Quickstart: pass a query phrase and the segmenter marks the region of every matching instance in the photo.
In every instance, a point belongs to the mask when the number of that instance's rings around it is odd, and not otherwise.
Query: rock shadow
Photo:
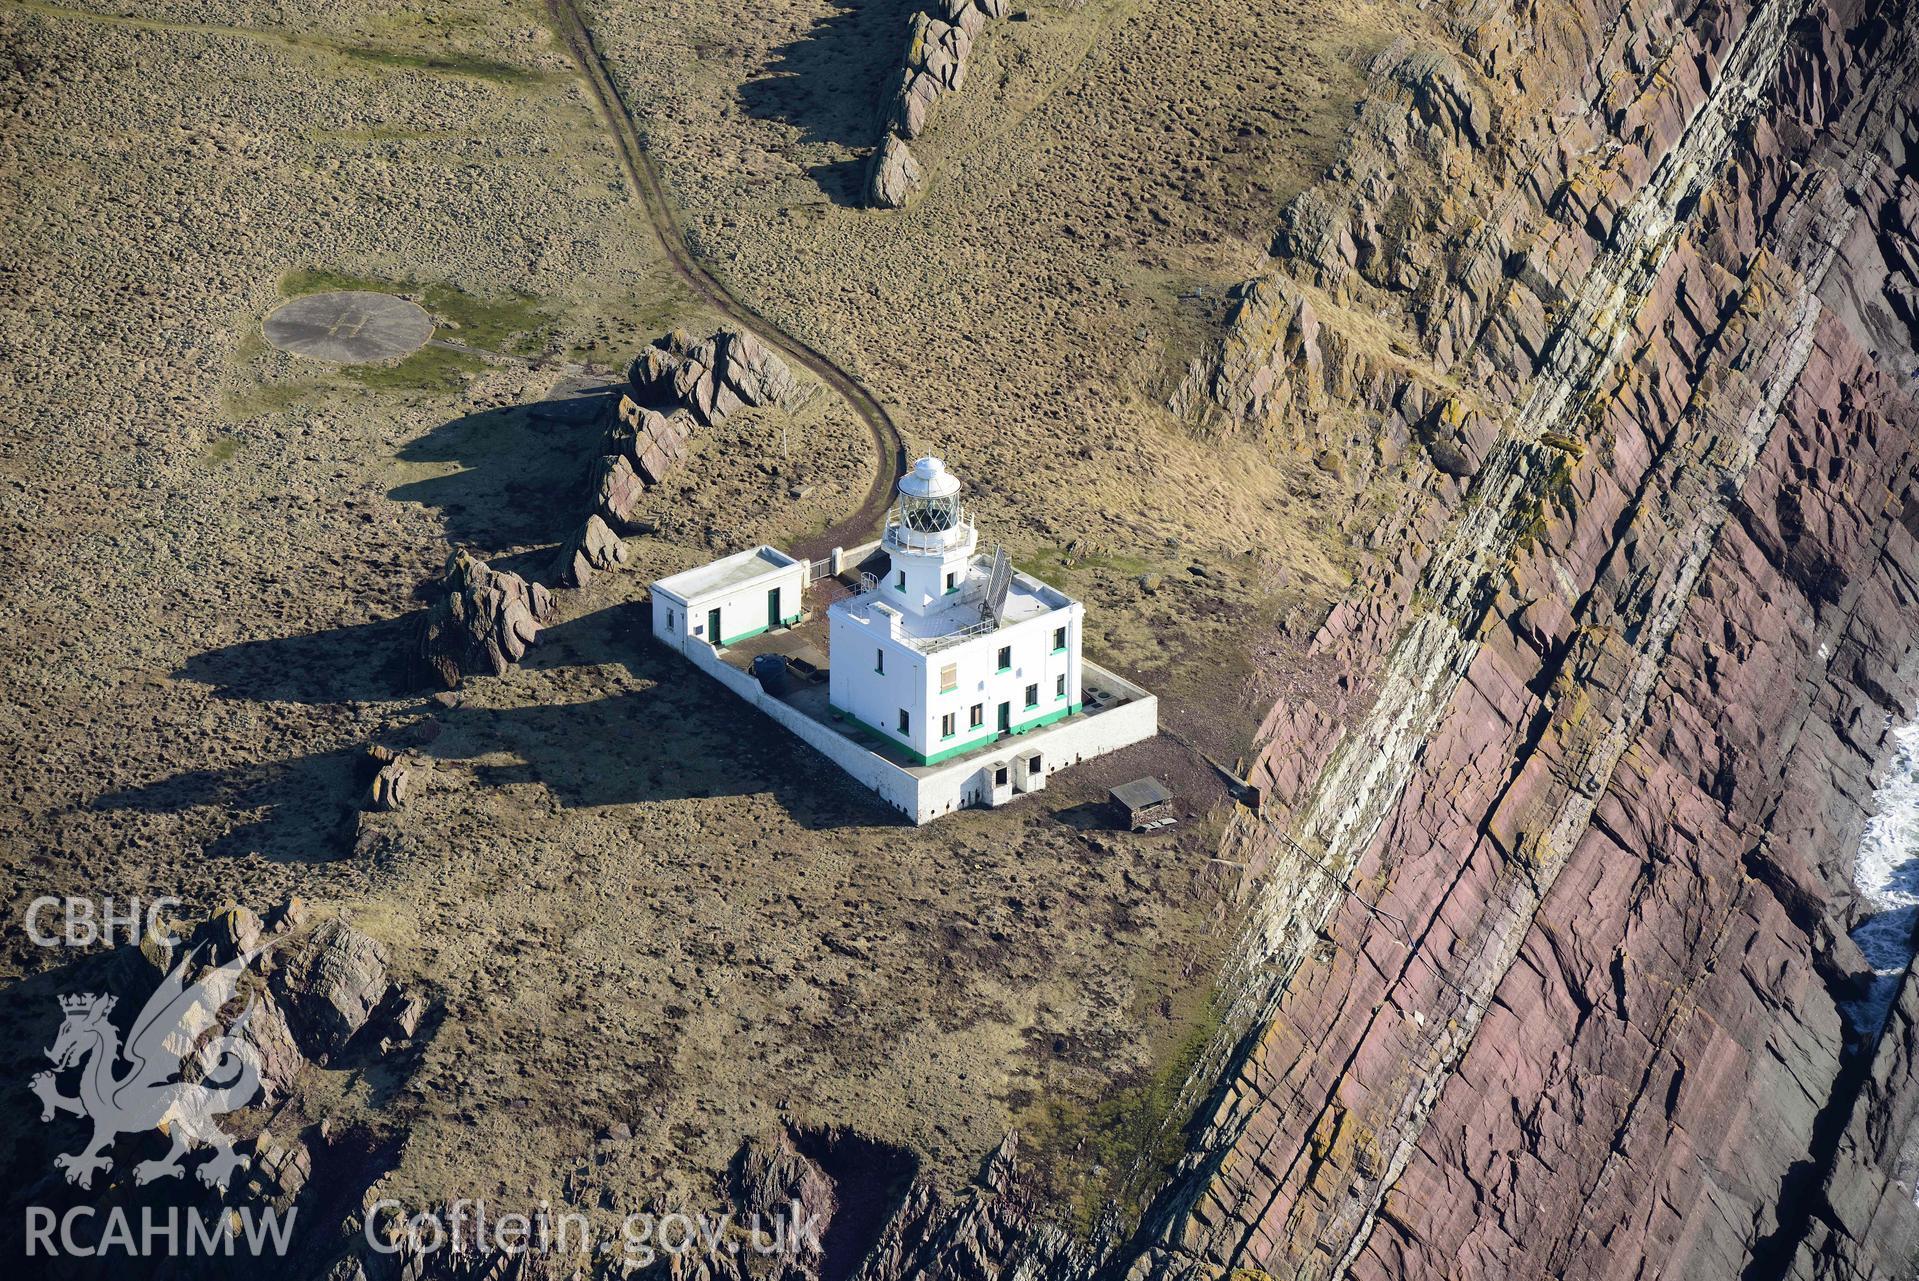
[[[871,165],[871,158],[859,157],[848,160],[811,166],[807,171],[833,204],[848,208],[866,208],[865,192]]]
[[[797,822],[810,829],[902,823],[905,818],[847,778],[832,764],[651,640],[644,603],[630,601],[545,629],[521,670],[556,673],[590,666],[618,666],[640,686],[582,700],[568,698],[578,681],[554,679],[551,702],[507,708],[419,703],[412,720],[381,739],[448,763],[508,756],[513,763],[476,765],[473,775],[487,786],[539,783],[568,809],[654,801],[770,793]],[[278,861],[319,862],[352,855],[370,774],[359,744],[332,751],[243,767],[190,770],[145,785],[104,793],[89,803],[94,811],[175,812],[215,805],[249,817],[207,847],[216,858],[257,852]],[[352,696],[361,687],[327,672],[287,674],[280,653],[323,653],[338,637],[320,635],[232,647],[188,664],[188,673],[238,698]],[[384,624],[349,630],[355,643],[388,642],[399,653],[405,634],[383,635]]]
[[[383,701],[422,692],[421,676],[407,661],[422,614],[417,611],[385,620],[328,629],[303,636],[248,641],[212,650],[189,659],[174,675],[180,679],[212,686],[218,697],[251,701],[326,704],[353,701]]]
[[[596,388],[580,396],[483,410],[453,419],[402,447],[397,457],[404,463],[457,465],[457,470],[395,487],[386,496],[396,501],[417,503],[440,511],[450,541],[472,548],[490,561],[503,551],[533,544],[554,544],[573,530],[586,513],[585,493],[591,462],[598,456],[616,398],[615,388]]]
[[[123,946],[107,951],[49,950],[62,964],[13,980],[0,990],[0,1067],[12,1087],[0,1092],[0,1137],[6,1153],[0,1164],[17,1205],[45,1203],[68,1186],[51,1161],[58,1152],[73,1150],[85,1133],[82,1123],[68,1115],[51,1122],[41,1121],[41,1104],[28,1085],[36,1073],[54,1068],[44,1051],[52,1045],[63,1017],[59,997],[82,992],[116,994],[135,989],[139,982],[152,986],[151,971],[133,947]],[[18,1232],[21,1214],[11,1213],[5,1226],[9,1233]],[[42,927],[58,932],[57,911]]]
[[[212,805],[246,817],[205,848],[213,858],[241,857],[255,852],[280,863],[324,863],[351,853],[364,767],[360,751],[342,749],[242,767],[188,770],[146,785],[103,793],[88,804],[96,812],[176,813]]]
[[[814,1163],[833,1185],[835,1208],[821,1236],[820,1281],[843,1281],[852,1276],[880,1239],[886,1227],[903,1206],[919,1171],[918,1157],[906,1148],[890,1145],[843,1126],[794,1129],[790,1133],[797,1153]]]
[[[800,142],[869,150],[877,142],[881,128],[882,99],[902,62],[909,19],[924,6],[916,0],[835,0],[835,10],[818,20],[798,38],[775,50],[764,74],[741,85],[741,106],[754,118],[781,122],[796,129]]]
[[[68,1112],[43,1122],[39,1099],[27,1086],[34,1073],[54,1067],[45,1054],[63,1020],[60,997],[86,991],[115,997],[112,1021],[124,1038],[160,978],[134,947],[122,945],[110,951],[64,953],[61,965],[0,985],[0,1071],[17,1086],[0,1092],[0,1167],[9,1189],[0,1208],[0,1249],[25,1258],[27,1207],[40,1207],[58,1218],[81,1209],[73,1234],[83,1242],[99,1241],[107,1215],[123,1211],[137,1234],[146,1214],[162,1224],[195,1212],[205,1221],[217,1221],[224,1205],[257,1204],[246,1191],[252,1170],[240,1170],[234,1188],[224,1194],[203,1185],[195,1175],[208,1151],[198,1146],[186,1157],[184,1174],[140,1184],[129,1176],[137,1162],[160,1157],[169,1145],[154,1129],[124,1131],[107,1150],[113,1167],[96,1175],[89,1190],[68,1183],[54,1164],[55,1156],[80,1150],[91,1127]],[[376,1136],[350,1125],[323,1142],[307,1141],[313,1172],[296,1199],[292,1220],[298,1224],[336,1224],[358,1207],[365,1189],[397,1163],[399,1138]],[[174,1281],[231,1278],[240,1281],[262,1275],[260,1262],[241,1247],[229,1255],[170,1251],[162,1247],[148,1256],[121,1257],[101,1251],[112,1263],[70,1258],[15,1275],[134,1278]],[[294,1229],[279,1269],[289,1275],[323,1275],[337,1246],[331,1232]],[[243,1109],[218,1115],[214,1121],[247,1153],[251,1136],[264,1127],[285,1141],[290,1135],[276,1106],[257,1098]],[[412,1070],[409,1061],[389,1061],[394,1073]],[[73,1083],[63,1078],[57,1088],[71,1096]],[[431,1032],[424,1027],[415,1044],[424,1044]],[[114,1064],[115,1075],[125,1075],[127,1067]]]

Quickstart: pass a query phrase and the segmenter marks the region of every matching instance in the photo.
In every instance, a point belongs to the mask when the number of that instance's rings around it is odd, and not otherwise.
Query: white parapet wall
[[[729,664],[703,642],[686,643],[684,634],[667,642],[689,662],[800,738],[918,825],[960,808],[993,806],[1044,786],[1045,775],[1083,760],[1153,737],[1157,731],[1157,698],[1090,661],[1083,663],[1086,685],[1111,692],[1115,705],[1000,740],[979,753],[935,767],[903,768],[767,692],[753,676]],[[1019,763],[1038,753],[1039,770],[1024,769]]]
[[[1041,790],[1052,772],[1154,737],[1157,732],[1157,698],[1088,660],[1083,660],[1084,683],[1127,692],[1128,701],[1091,714],[1085,712],[1060,722],[1004,738],[974,754],[940,765],[910,771],[916,783],[914,820],[919,824],[957,809],[995,806],[1027,791]],[[1036,769],[1026,768],[1036,754]]]

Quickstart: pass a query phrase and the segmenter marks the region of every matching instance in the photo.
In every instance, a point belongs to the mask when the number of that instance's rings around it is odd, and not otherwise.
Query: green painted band
[[[995,740],[997,734],[989,733],[980,737],[923,757],[921,761],[922,765],[931,766],[989,745]]]
[[[1079,712],[1083,704],[1073,703],[1014,726],[1004,736],[993,730],[979,737],[930,754],[924,754],[899,741],[896,734],[890,734],[837,707],[830,708],[832,715],[839,719],[849,722],[878,737],[890,747],[912,758],[919,766],[932,766],[990,745],[999,738],[1016,736],[1064,719]]]
[[[730,646],[746,640],[751,639],[771,630],[771,624],[755,628],[722,641],[720,647]],[[803,616],[797,614],[781,621],[781,627],[789,627],[800,621]]]

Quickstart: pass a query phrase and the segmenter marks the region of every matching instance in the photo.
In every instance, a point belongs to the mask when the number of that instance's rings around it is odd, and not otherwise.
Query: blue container
[[[789,692],[790,684],[786,661],[783,655],[769,653],[755,656],[751,666],[752,674],[768,693],[776,697],[783,697]]]

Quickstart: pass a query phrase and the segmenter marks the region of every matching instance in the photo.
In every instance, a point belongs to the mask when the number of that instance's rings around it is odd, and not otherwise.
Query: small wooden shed
[[[1136,832],[1148,831],[1171,825],[1177,818],[1172,791],[1156,777],[1144,777],[1111,789],[1109,795],[1124,816],[1130,829]]]

